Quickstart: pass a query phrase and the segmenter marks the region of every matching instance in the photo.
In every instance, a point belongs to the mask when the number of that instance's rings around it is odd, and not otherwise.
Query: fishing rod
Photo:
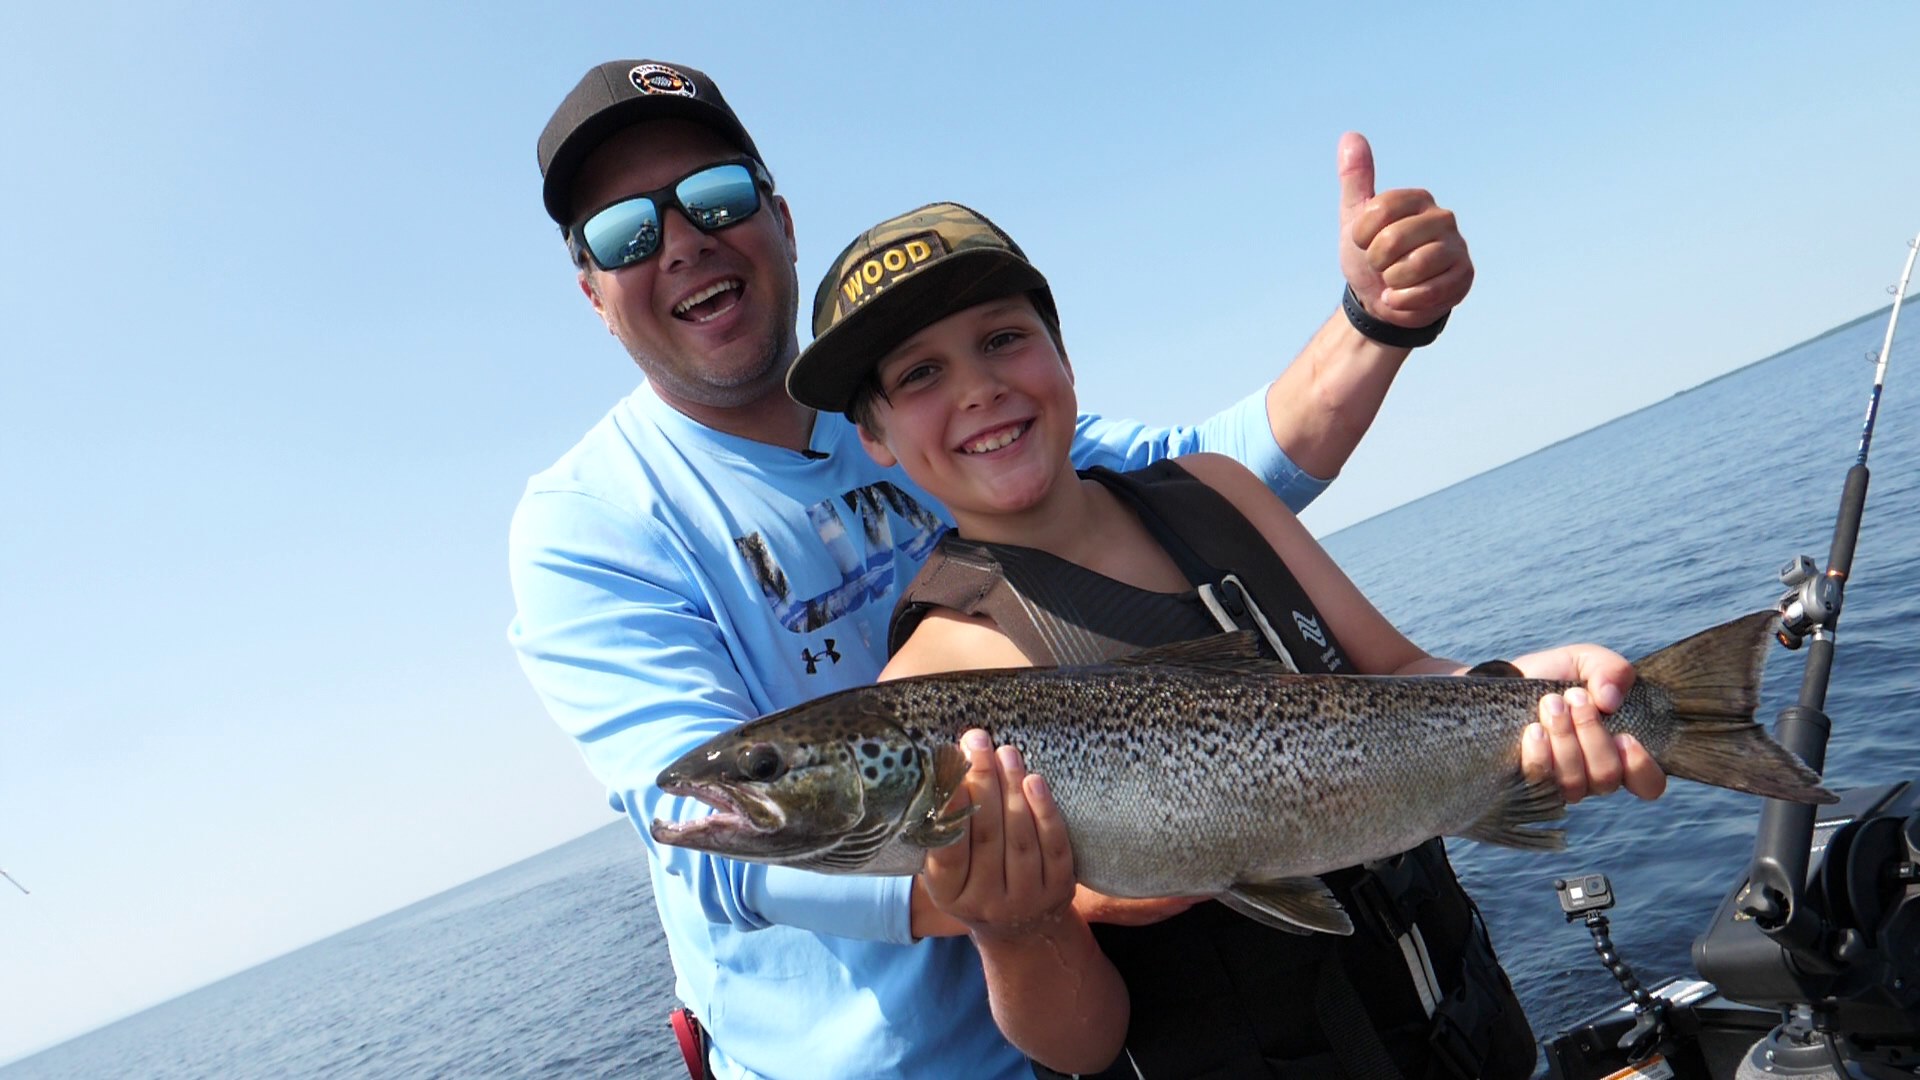
[[[1830,678],[1845,584],[1850,574],[1869,482],[1868,457],[1900,311],[1920,248],[1920,234],[1912,241],[1891,310],[1864,419],[1857,457],[1846,476],[1825,573],[1816,573],[1809,557],[1799,555],[1780,574],[1791,591],[1781,599],[1780,642],[1796,650],[1811,637],[1799,701],[1781,713],[1776,732],[1779,740],[1816,771],[1822,771],[1832,722],[1822,711]],[[1802,901],[1816,808],[1771,800],[1763,807],[1747,894],[1739,907],[1773,939],[1815,969],[1832,966],[1818,956],[1822,942],[1818,918]]]
[[[1816,823],[1816,807],[1769,800],[1762,808],[1746,884],[1734,893],[1693,948],[1696,967],[1731,999],[1781,1009],[1786,1018],[1755,1050],[1787,1073],[1848,1072],[1842,1047],[1848,1033],[1915,1044],[1920,1039],[1915,988],[1913,911],[1905,911],[1920,875],[1911,842],[1901,838],[1920,817],[1911,783],[1854,791]],[[1789,590],[1780,600],[1779,642],[1808,652],[1798,701],[1780,712],[1776,738],[1818,772],[1823,770],[1832,723],[1824,711],[1845,587],[1850,575],[1869,483],[1868,457],[1900,312],[1920,250],[1919,234],[1911,241],[1880,351],[1855,461],[1847,472],[1824,573],[1807,556],[1797,556],[1779,575]],[[1815,866],[1816,829],[1822,833]]]
[[[5,877],[8,882],[14,885],[24,895],[30,895],[29,891],[15,879],[3,869],[0,869],[0,877]]]

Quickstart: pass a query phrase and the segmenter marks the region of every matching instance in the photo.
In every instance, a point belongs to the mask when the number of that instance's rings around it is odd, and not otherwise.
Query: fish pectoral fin
[[[957,744],[948,743],[940,746],[931,753],[930,771],[933,781],[935,811],[944,806],[964,780],[970,765],[967,755]]]
[[[1496,659],[1485,661],[1473,667],[1463,674],[1469,677],[1496,677],[1525,678],[1524,674],[1510,661]]]
[[[952,811],[931,812],[925,817],[902,830],[900,835],[903,840],[919,847],[930,849],[946,846],[957,841],[967,834],[965,823],[980,807],[971,804]]]
[[[1241,882],[1215,898],[1233,910],[1266,925],[1295,934],[1319,932],[1347,936],[1354,932],[1353,923],[1329,888],[1317,878],[1305,877],[1263,882]]]
[[[1526,826],[1563,818],[1566,812],[1564,797],[1557,782],[1549,778],[1529,783],[1517,770],[1508,788],[1487,812],[1459,835],[1481,842],[1529,850],[1563,850],[1566,845],[1564,832],[1558,829],[1530,828]]]
[[[942,847],[957,841],[966,834],[965,822],[979,807],[969,805],[951,810],[945,809],[965,777],[969,764],[966,754],[956,744],[945,744],[932,751],[927,765],[931,781],[930,789],[925,787],[914,805],[925,810],[901,831],[900,838],[916,846],[929,849]]]

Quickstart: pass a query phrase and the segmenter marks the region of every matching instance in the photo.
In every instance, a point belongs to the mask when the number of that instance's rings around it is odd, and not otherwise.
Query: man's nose
[[[660,255],[663,271],[696,264],[713,249],[714,243],[710,235],[694,226],[681,210],[676,207],[662,215],[662,235]]]

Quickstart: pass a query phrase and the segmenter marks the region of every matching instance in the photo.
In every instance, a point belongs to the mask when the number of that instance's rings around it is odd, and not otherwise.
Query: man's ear
[[[577,283],[582,293],[589,301],[596,314],[604,323],[606,319],[606,312],[598,290],[593,281],[590,270],[583,268],[577,272]]]
[[[781,220],[784,237],[789,248],[790,259],[797,267],[797,243],[792,216],[787,201],[781,195],[773,195],[772,200]]]
[[[883,441],[870,431],[866,424],[858,424],[856,428],[862,447],[875,462],[883,468],[890,468],[898,463],[897,459]]]

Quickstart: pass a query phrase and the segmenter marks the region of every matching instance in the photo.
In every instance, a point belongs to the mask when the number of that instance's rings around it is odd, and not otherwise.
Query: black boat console
[[[1631,1001],[1602,1011],[1543,1041],[1548,1073],[1557,1080],[1759,1077],[1913,1077],[1920,1074],[1920,782],[1905,782],[1844,792],[1840,803],[1821,809],[1814,823],[1801,902],[1808,925],[1818,928],[1806,944],[1784,945],[1749,913],[1750,881],[1744,880],[1728,894],[1692,950],[1699,975],[1662,982],[1638,1005]],[[1634,1046],[1643,1015],[1657,1006],[1665,1029],[1656,1047]],[[1632,1062],[1630,1050],[1652,1051]]]

